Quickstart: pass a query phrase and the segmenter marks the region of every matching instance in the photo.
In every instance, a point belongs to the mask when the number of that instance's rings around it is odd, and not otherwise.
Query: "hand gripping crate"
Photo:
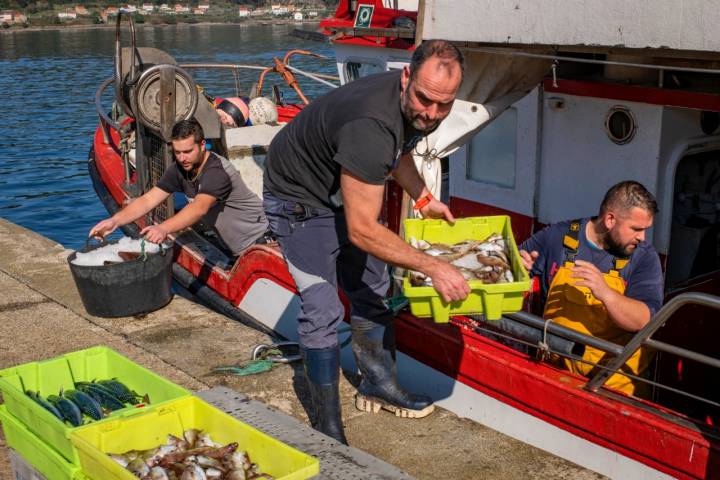
[[[471,292],[465,300],[448,303],[444,301],[433,286],[411,286],[407,273],[403,281],[403,291],[409,302],[411,313],[418,317],[432,317],[436,323],[448,323],[450,315],[484,314],[488,320],[497,320],[505,313],[517,312],[522,309],[525,294],[530,288],[530,278],[520,259],[508,216],[458,218],[454,226],[443,220],[431,219],[406,219],[404,223],[405,237],[408,242],[412,238],[425,240],[431,243],[453,244],[466,240],[483,240],[494,233],[502,234],[509,251],[509,259],[515,281],[510,283],[486,284],[479,280],[469,281]]]
[[[187,397],[155,407],[151,407],[142,413],[88,426],[72,433],[71,440],[80,453],[80,462],[83,472],[89,477],[96,480],[138,480],[135,476],[109,457],[108,453],[122,454],[130,450],[144,450],[153,448],[166,443],[169,433],[180,438],[187,429],[197,429],[208,433],[214,441],[224,445],[233,442],[239,443],[238,449],[246,451],[252,462],[257,464],[262,472],[270,475],[277,480],[303,480],[319,473],[319,463],[317,459],[299,451],[227,414],[196,397]]]
[[[26,391],[38,391],[43,398],[53,394],[57,395],[61,389],[66,391],[74,388],[74,382],[117,378],[129,388],[142,395],[148,394],[151,406],[191,395],[189,391],[165,379],[106,347],[94,347],[62,355],[48,360],[33,362],[6,369],[0,371],[0,386],[8,413],[12,415],[45,443],[54,449],[70,462],[78,465],[79,457],[69,438],[72,432],[86,426],[74,427],[61,421],[26,395]],[[110,413],[108,417],[93,423],[103,423],[128,411],[135,411],[144,407],[130,407]]]

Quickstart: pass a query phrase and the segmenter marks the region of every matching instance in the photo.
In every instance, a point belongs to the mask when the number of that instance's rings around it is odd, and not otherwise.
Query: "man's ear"
[[[201,151],[205,151],[206,149],[206,141],[204,138],[200,143],[200,149]]]
[[[405,92],[409,84],[410,80],[410,74],[411,74],[409,66],[405,65],[402,72],[401,79],[401,88],[403,93]]]
[[[611,211],[607,211],[604,216],[603,220],[605,227],[609,230],[613,228],[617,223],[618,219],[616,215]]]

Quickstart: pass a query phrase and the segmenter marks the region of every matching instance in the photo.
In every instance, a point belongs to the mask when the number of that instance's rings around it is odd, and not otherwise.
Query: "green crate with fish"
[[[412,314],[418,317],[431,317],[438,323],[448,323],[450,315],[484,314],[488,320],[497,320],[505,313],[518,312],[522,307],[525,295],[530,288],[530,278],[520,259],[508,216],[464,217],[451,224],[444,220],[430,219],[406,219],[404,223],[405,238],[408,243],[427,254],[437,257],[458,267],[470,286],[471,292],[465,300],[447,303],[443,300],[433,286],[430,278],[419,272],[407,271],[403,281],[403,291],[408,300]]]
[[[33,470],[48,480],[82,480],[86,478],[82,473],[78,465],[72,464],[25,427],[22,423],[7,412],[5,406],[0,405],[0,417],[6,445],[17,453],[27,465],[31,466]],[[16,471],[14,478],[37,478],[37,474],[30,477],[23,475],[24,472]]]
[[[317,459],[293,448],[195,397],[188,397],[147,409],[139,414],[88,426],[72,432],[71,439],[80,454],[80,464],[87,477],[98,480],[130,480],[140,478],[167,479],[175,478],[189,480],[220,478],[231,480],[251,479],[302,480],[318,474],[320,465]]]
[[[8,413],[21,422],[31,431],[70,462],[78,464],[79,457],[69,438],[72,432],[92,424],[100,423],[170,401],[189,396],[190,392],[135,363],[107,347],[93,347],[46,360],[28,363],[0,371],[0,386]]]

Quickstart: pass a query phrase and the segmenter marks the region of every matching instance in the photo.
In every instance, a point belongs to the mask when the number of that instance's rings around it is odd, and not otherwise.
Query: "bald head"
[[[410,67],[411,80],[414,79],[420,69],[431,57],[434,61],[433,69],[444,70],[450,75],[456,73],[456,69],[459,69],[460,77],[461,81],[464,70],[464,58],[459,49],[449,42],[442,40],[425,40],[414,51],[411,61]]]
[[[415,129],[426,134],[434,130],[450,112],[458,90],[462,81],[463,71],[463,58],[459,50],[447,41],[432,40],[424,42],[417,47],[410,65],[404,69],[401,79],[401,108],[404,118],[413,125]]]

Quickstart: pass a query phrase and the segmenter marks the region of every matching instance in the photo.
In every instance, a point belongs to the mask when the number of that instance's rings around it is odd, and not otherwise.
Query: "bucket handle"
[[[82,251],[88,251],[89,247],[91,246],[91,242],[94,240],[97,244],[98,247],[102,246],[107,245],[108,242],[103,238],[102,240],[98,240],[96,237],[92,236],[88,236],[84,244]]]

